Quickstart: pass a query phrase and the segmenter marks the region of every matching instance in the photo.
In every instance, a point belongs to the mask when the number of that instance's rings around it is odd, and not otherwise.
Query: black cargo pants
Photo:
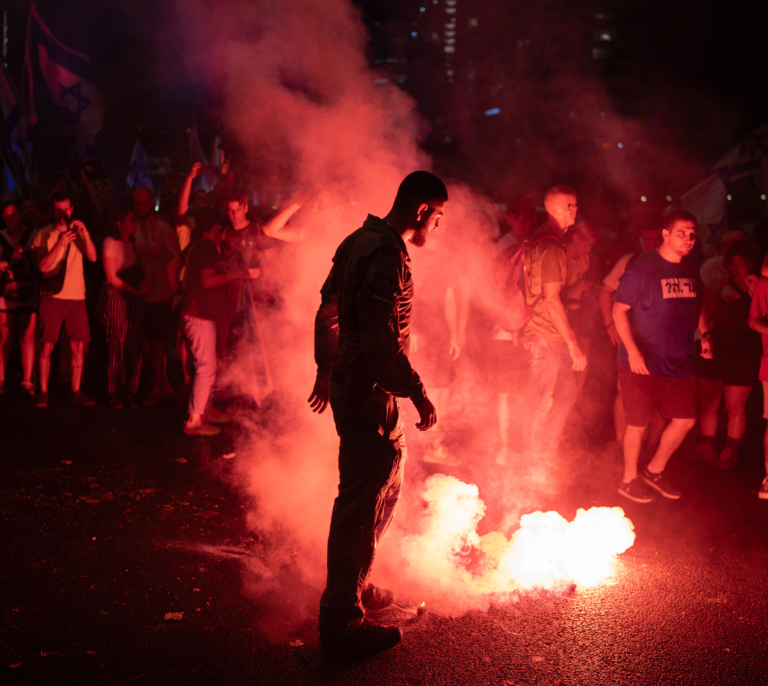
[[[360,597],[370,571],[377,545],[392,520],[401,488],[406,450],[398,399],[378,389],[372,390],[348,376],[342,383],[331,383],[330,400],[337,432],[340,438],[339,464],[340,482],[332,513],[327,555],[327,584],[320,603],[320,631],[333,631],[345,627],[349,622],[365,616]]]

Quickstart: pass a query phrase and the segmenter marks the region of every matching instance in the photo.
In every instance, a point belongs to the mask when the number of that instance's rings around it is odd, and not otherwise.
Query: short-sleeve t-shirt
[[[154,215],[144,220],[139,220],[135,236],[136,244],[145,272],[149,288],[149,293],[143,297],[146,302],[162,302],[172,300],[173,292],[167,273],[167,266],[170,261],[180,256],[179,242],[175,229],[162,219]]]
[[[47,271],[42,274],[44,278],[51,278],[57,274],[65,255],[67,256],[66,272],[63,286],[60,292],[51,297],[64,300],[85,300],[85,283],[83,271],[83,254],[79,245],[81,240],[77,239],[69,244],[70,248],[68,253],[64,250],[54,265]],[[48,225],[39,231],[34,240],[33,247],[39,264],[42,259],[53,249],[59,238],[59,234],[54,225]]]
[[[36,229],[24,229],[19,237],[15,237],[6,229],[1,229],[0,234],[0,261],[8,262],[10,271],[14,278],[0,279],[0,311],[11,311],[34,308],[39,305],[39,290],[37,261],[32,249],[37,231]]]
[[[696,264],[688,258],[677,264],[664,259],[655,249],[640,255],[628,265],[613,296],[613,301],[630,306],[629,316],[633,337],[645,359],[647,368],[652,374],[675,379],[691,377],[694,345],[694,336],[698,323],[699,308],[703,301],[703,288]],[[618,356],[618,364],[629,364],[627,351],[622,344]]]
[[[109,257],[115,260],[115,267],[117,272],[127,269],[137,263],[137,253],[133,246],[108,236],[104,241],[102,247],[102,254],[104,258]]]
[[[630,253],[621,257],[603,280],[603,282],[612,292],[616,290],[620,280],[625,270],[630,259],[638,253]]]
[[[550,283],[566,284],[567,274],[567,260],[565,247],[549,226],[545,224],[534,233],[530,247],[526,249],[524,261],[525,277],[525,295],[527,304],[533,307],[527,327],[540,337],[551,340],[564,340],[552,321],[542,296],[543,284]]]
[[[755,287],[752,299],[750,311],[750,317],[759,318],[768,317],[768,279],[761,277],[758,281]],[[763,349],[759,374],[760,381],[768,381],[768,335],[761,334]]]
[[[217,245],[208,239],[204,238],[194,244],[190,250],[187,270],[184,283],[184,298],[181,309],[182,315],[200,319],[213,320],[222,319],[225,309],[226,285],[213,288],[204,288],[201,282],[201,270],[206,269],[217,269],[221,264],[221,257]]]

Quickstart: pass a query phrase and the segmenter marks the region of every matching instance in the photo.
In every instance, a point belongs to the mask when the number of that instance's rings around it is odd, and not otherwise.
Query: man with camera
[[[97,258],[97,250],[86,227],[80,220],[72,220],[73,205],[69,196],[62,192],[53,195],[52,204],[55,223],[40,230],[33,243],[42,277],[39,314],[41,349],[39,357],[39,380],[40,388],[35,400],[35,406],[41,408],[48,407],[48,384],[50,369],[50,357],[63,325],[68,335],[71,354],[71,404],[90,406],[96,404],[79,389],[83,372],[85,343],[91,339],[85,303],[85,283],[83,273],[83,254],[93,263]]]
[[[25,227],[18,204],[14,200],[3,207],[3,222],[6,227],[0,230],[0,394],[5,392],[6,369],[14,336],[18,335],[21,347],[23,376],[21,390],[26,395],[34,396],[33,376],[35,355],[35,333],[39,295],[37,286],[38,272],[34,255],[31,250],[36,232],[34,227]]]

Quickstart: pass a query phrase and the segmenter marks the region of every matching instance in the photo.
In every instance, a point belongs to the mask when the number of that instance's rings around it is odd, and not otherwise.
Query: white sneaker
[[[435,440],[431,449],[427,451],[423,457],[423,461],[429,463],[442,464],[448,466],[457,466],[461,464],[460,460],[441,444],[439,440]]]
[[[206,411],[204,416],[207,421],[214,423],[221,424],[230,422],[231,418],[226,414],[214,408],[211,408]]]
[[[761,487],[758,492],[758,497],[761,499],[768,500],[768,476],[763,480]]]

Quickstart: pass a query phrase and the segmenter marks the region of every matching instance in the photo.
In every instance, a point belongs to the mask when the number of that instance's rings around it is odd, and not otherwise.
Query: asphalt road
[[[294,599],[243,596],[243,586],[258,570],[265,541],[245,527],[242,501],[226,484],[228,436],[203,439],[180,436],[181,403],[120,413],[103,406],[87,409],[55,404],[38,412],[12,395],[0,398],[0,516],[2,520],[0,678],[2,684],[390,684],[604,685],[625,684],[768,684],[768,504],[754,495],[762,472],[758,436],[753,432],[738,470],[727,475],[695,462],[685,446],[668,469],[686,495],[679,501],[637,506],[618,497],[610,464],[573,489],[557,508],[570,517],[578,506],[621,505],[636,526],[637,542],[623,555],[612,583],[571,593],[544,591],[522,594],[488,610],[454,617],[402,615],[406,639],[395,649],[368,660],[332,660],[320,653],[315,622],[296,610],[316,605],[320,590],[296,587]],[[291,566],[281,570],[283,588],[291,586]],[[165,619],[166,613],[183,613],[179,619]]]

